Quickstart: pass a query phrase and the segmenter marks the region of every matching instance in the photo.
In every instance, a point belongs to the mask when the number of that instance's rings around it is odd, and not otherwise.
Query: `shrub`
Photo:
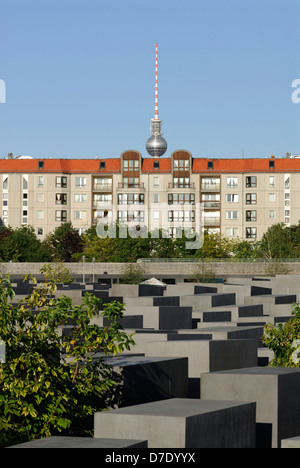
[[[300,367],[298,353],[300,357],[300,308],[299,303],[295,303],[292,312],[292,318],[284,324],[280,324],[277,326],[270,324],[266,324],[264,328],[264,335],[262,339],[264,344],[273,351],[274,357],[270,364],[271,366],[278,367]]]

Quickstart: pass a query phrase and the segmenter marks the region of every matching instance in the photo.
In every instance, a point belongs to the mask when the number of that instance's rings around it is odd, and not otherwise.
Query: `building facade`
[[[174,151],[170,157],[158,158],[143,158],[139,151],[128,150],[118,158],[96,159],[37,159],[20,157],[0,160],[1,223],[15,228],[25,224],[34,227],[37,236],[42,239],[62,223],[70,221],[81,234],[95,223],[109,224],[117,220],[134,228],[137,233],[147,231],[152,232],[161,227],[168,236],[180,236],[183,228],[193,232],[205,229],[211,232],[218,232],[227,237],[252,241],[260,239],[265,231],[274,223],[282,222],[288,225],[298,224],[300,217],[300,158],[219,159],[195,158],[186,150]]]

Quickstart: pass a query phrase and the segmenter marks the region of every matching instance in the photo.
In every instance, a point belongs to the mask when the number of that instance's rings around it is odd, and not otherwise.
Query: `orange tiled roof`
[[[171,171],[171,159],[169,158],[157,159],[149,158],[145,158],[147,159],[142,159],[142,172],[145,173],[170,173]],[[159,167],[158,169],[154,169],[154,162],[159,162]]]
[[[0,172],[3,173],[103,173],[121,173],[121,158],[85,159],[46,159],[0,159]],[[192,158],[192,173],[230,173],[281,172],[285,173],[296,172],[300,172],[300,158],[262,158],[240,159],[220,159],[198,158]],[[171,173],[171,158],[153,159],[155,158],[146,158],[142,160],[142,173]],[[213,169],[208,169],[207,165],[208,161],[213,161]],[[154,170],[154,161],[159,161],[159,168]],[[269,161],[274,161],[275,167],[269,169]],[[44,161],[44,166],[39,169],[39,161]],[[105,162],[105,168],[100,168],[100,162]]]
[[[110,159],[32,159],[4,159],[0,160],[0,172],[4,173],[8,172],[23,173],[65,173],[116,173],[120,172],[121,165],[120,158],[112,158]],[[105,168],[100,168],[100,161],[105,161]],[[41,168],[39,168],[39,161],[43,161],[45,165]]]
[[[300,172],[300,159],[286,158],[263,158],[241,159],[220,159],[198,158],[193,158],[193,173],[235,173],[268,172]],[[208,169],[208,161],[213,161],[213,169]],[[269,168],[269,161],[274,161],[274,168]]]

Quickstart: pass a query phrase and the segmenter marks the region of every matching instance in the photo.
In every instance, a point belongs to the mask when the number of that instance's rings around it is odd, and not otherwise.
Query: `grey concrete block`
[[[207,339],[218,340],[234,339],[233,340],[239,339],[248,340],[248,339],[257,341],[257,345],[258,347],[262,346],[261,338],[262,338],[264,331],[263,325],[256,326],[242,327],[236,326],[232,324],[232,326],[212,325],[206,324],[205,328],[204,326],[195,330],[183,331],[185,330],[178,330],[178,335],[184,334],[186,337],[188,332],[191,335],[199,335],[203,338],[206,334],[209,338]]]
[[[193,311],[201,311],[206,310],[211,307],[217,307],[229,305],[236,305],[236,298],[235,293],[224,293],[226,294],[218,293],[203,293],[205,294],[191,295],[181,295],[181,306],[191,306]]]
[[[184,357],[180,358],[162,357],[122,356],[118,356],[113,358],[106,358],[105,362],[113,368],[113,380],[118,382],[118,386],[112,389],[107,402],[110,408],[141,404],[153,401],[171,398],[186,398],[188,395],[188,359]]]
[[[165,341],[145,342],[145,356],[171,356],[188,357],[189,369],[189,377],[194,378],[200,378],[202,373],[211,372],[228,369],[234,369],[246,367],[252,367],[257,365],[257,340],[242,340],[244,339],[234,340],[193,340]]]
[[[275,448],[280,447],[280,443],[281,439],[296,437],[300,432],[300,368],[253,367],[249,368],[208,373],[201,376],[201,399],[213,399],[243,401],[255,401],[257,404],[257,412],[256,416],[257,428],[257,447],[262,447]]]
[[[281,440],[281,448],[300,448],[300,436],[297,436],[297,437],[286,439]]]
[[[61,436],[52,436],[24,443],[23,443],[8,447],[6,448],[69,448],[73,449],[96,448],[147,448],[148,444],[147,440],[133,440],[129,439],[99,438],[75,437]]]
[[[94,414],[94,437],[113,437],[122,438],[129,434],[133,437],[148,440],[148,448],[254,448],[255,442],[255,402],[246,403],[227,401],[207,401],[196,399],[171,399],[160,401],[102,412]]]

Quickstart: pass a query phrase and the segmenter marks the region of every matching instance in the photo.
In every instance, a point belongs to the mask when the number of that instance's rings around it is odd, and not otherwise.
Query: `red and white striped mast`
[[[155,70],[155,115],[154,119],[156,120],[159,120],[158,113],[158,59],[157,46],[157,42],[156,45],[156,53]]]
[[[158,61],[157,42],[156,45],[155,70],[155,114],[153,119],[151,119],[150,128],[152,135],[146,142],[146,148],[148,153],[152,156],[157,157],[162,156],[166,152],[167,148],[167,144],[166,140],[162,136],[162,132],[161,130],[162,122],[159,118],[158,113]]]

